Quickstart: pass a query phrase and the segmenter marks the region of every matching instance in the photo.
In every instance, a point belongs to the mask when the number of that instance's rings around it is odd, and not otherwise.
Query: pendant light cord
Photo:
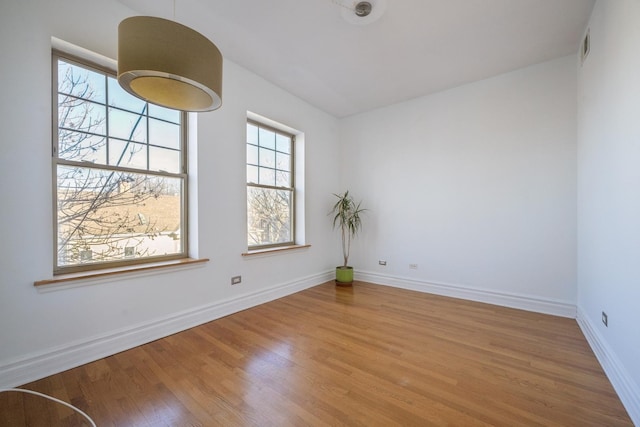
[[[68,403],[61,400],[45,394],[30,390],[17,388],[9,388],[5,389],[0,389],[0,393],[3,392],[18,392],[35,395],[41,397],[45,398],[68,407],[83,416],[87,420],[88,420],[92,427],[97,427],[96,423],[84,412],[76,407]]]

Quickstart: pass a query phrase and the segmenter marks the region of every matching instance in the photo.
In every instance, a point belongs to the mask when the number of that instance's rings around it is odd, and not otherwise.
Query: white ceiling
[[[383,15],[367,25],[355,25],[343,17],[343,5],[355,4],[356,0],[174,0],[140,0],[118,0],[139,13],[173,19],[197,30],[212,40],[227,58],[336,117],[343,117],[421,96],[577,52],[594,0],[368,0],[379,7],[386,5]]]

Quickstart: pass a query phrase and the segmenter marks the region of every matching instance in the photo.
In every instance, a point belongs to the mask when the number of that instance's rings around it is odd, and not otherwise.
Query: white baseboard
[[[606,374],[628,413],[632,421],[636,425],[640,426],[640,385],[636,384],[628,373],[626,369],[590,320],[582,308],[578,305],[577,312],[577,322]]]
[[[576,318],[576,305],[569,302],[535,297],[525,295],[511,294],[455,285],[429,282],[406,278],[395,277],[372,272],[363,272],[357,271],[355,275],[357,280],[428,293],[486,303],[513,308],[570,318]]]
[[[334,272],[330,271],[309,276],[263,290],[176,313],[169,316],[118,330],[99,336],[46,350],[37,354],[33,354],[0,366],[0,388],[14,387],[40,379],[161,338],[228,315],[274,300],[334,279]]]

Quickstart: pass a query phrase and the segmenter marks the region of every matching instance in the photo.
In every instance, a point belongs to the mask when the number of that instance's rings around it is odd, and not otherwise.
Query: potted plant
[[[362,227],[361,213],[367,209],[361,208],[361,202],[356,203],[352,196],[349,195],[349,190],[342,194],[334,194],[338,199],[330,213],[334,215],[333,222],[333,229],[339,228],[341,233],[343,256],[343,265],[336,267],[336,284],[340,286],[348,286],[352,285],[353,279],[353,269],[348,263],[351,241]]]

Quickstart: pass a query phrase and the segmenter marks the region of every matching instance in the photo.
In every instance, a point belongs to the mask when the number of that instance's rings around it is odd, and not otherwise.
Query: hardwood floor
[[[68,401],[90,415],[98,426],[370,426],[489,426],[629,426],[633,425],[574,320],[357,282],[353,288],[339,288],[327,283],[207,324],[23,386]],[[81,426],[87,424],[69,409],[34,396],[6,392],[0,395],[0,426]]]

